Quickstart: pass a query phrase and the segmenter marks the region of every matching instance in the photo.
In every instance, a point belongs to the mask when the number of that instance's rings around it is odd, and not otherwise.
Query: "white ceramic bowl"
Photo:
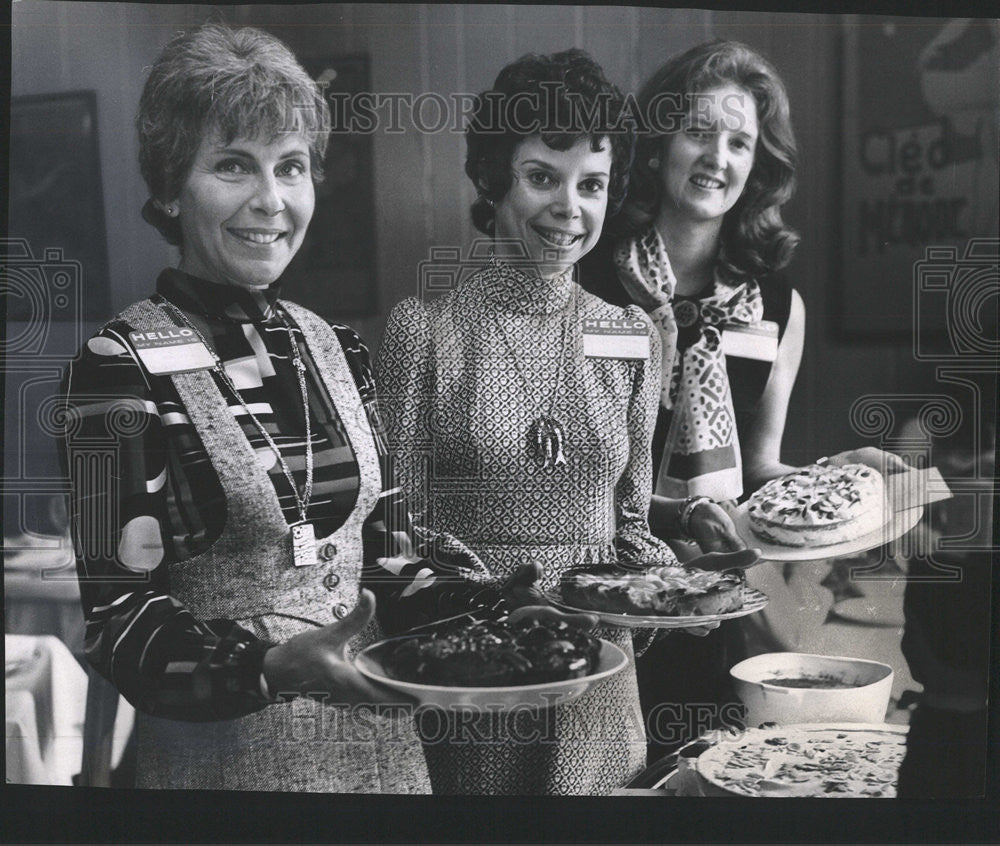
[[[889,665],[865,659],[787,652],[758,655],[736,664],[730,671],[737,694],[748,709],[746,725],[753,728],[767,721],[782,724],[838,722],[880,723],[884,721],[891,692],[894,672]],[[852,686],[846,688],[792,687],[771,683],[777,679],[823,679]]]
[[[629,663],[625,653],[615,645],[602,639],[596,667],[592,674],[579,678],[537,684],[502,687],[455,687],[415,683],[392,678],[385,670],[382,658],[391,641],[382,641],[363,650],[355,659],[355,666],[366,678],[409,695],[423,705],[432,705],[447,710],[452,709],[491,712],[526,709],[535,710],[571,702],[607,678],[623,670]]]

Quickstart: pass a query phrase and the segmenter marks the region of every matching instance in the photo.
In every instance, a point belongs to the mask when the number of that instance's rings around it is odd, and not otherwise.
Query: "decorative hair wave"
[[[740,42],[718,40],[698,45],[668,60],[642,87],[637,98],[640,114],[646,114],[656,100],[688,104],[692,95],[730,83],[750,92],[756,104],[759,132],[754,164],[741,197],[723,220],[721,263],[731,272],[740,276],[763,275],[788,265],[799,239],[798,234],[784,223],[780,209],[794,194],[797,148],[790,120],[788,97],[783,83],[774,67],[758,53]],[[663,132],[648,131],[640,134],[631,173],[629,194],[621,213],[611,225],[619,234],[640,229],[656,217],[663,196],[659,174],[648,166],[651,157],[661,157]]]
[[[177,34],[164,48],[150,72],[141,95],[137,118],[140,169],[152,198],[165,203],[178,197],[202,139],[210,132],[218,132],[226,144],[239,137],[272,140],[283,132],[300,132],[308,141],[313,180],[321,181],[331,115],[320,90],[282,41],[255,28],[234,29],[221,23],[208,23],[190,32]],[[181,244],[180,221],[165,214],[150,200],[143,208],[143,217],[158,229],[171,244]]]
[[[494,210],[491,204],[501,200],[512,186],[511,164],[517,144],[536,134],[552,149],[562,151],[570,148],[582,138],[589,138],[593,152],[599,151],[605,138],[610,140],[612,159],[609,187],[609,215],[618,211],[625,197],[634,147],[634,127],[624,119],[624,99],[618,88],[609,82],[600,66],[582,50],[572,49],[550,55],[525,55],[502,69],[492,88],[477,97],[466,132],[467,152],[465,170],[480,194],[471,208],[473,224],[484,234],[493,234]]]

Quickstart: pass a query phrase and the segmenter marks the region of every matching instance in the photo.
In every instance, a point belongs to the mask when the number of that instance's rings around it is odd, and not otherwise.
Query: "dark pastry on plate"
[[[740,573],[707,571],[676,566],[664,566],[632,571],[603,566],[568,570],[561,578],[561,593],[563,601],[569,605],[581,609],[638,616],[706,616],[732,612],[742,608],[744,579]]]
[[[583,630],[561,621],[541,621],[525,619],[514,624],[502,622],[468,622],[445,624],[429,633],[411,636],[389,649],[383,661],[386,672],[393,678],[422,684],[467,687],[498,687],[536,684],[582,677],[594,673],[601,647],[599,640]]]

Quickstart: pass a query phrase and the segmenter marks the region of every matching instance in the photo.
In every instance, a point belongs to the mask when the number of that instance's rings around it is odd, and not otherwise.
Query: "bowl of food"
[[[355,659],[355,667],[369,679],[404,693],[422,704],[448,709],[492,711],[533,710],[570,702],[627,666],[629,658],[616,646],[562,621],[523,620],[513,624],[502,622],[466,622],[394,638],[367,647]]]
[[[730,671],[737,695],[747,708],[746,726],[753,727],[769,722],[782,725],[802,723],[845,722],[878,723],[884,722],[891,692],[894,672],[889,665],[875,661],[850,657],[785,652],[760,654],[736,664]]]

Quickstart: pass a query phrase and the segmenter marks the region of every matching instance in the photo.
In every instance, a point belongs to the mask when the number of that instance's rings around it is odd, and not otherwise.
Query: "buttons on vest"
[[[337,548],[335,544],[331,542],[326,542],[321,544],[318,551],[319,560],[326,561],[333,560],[337,553]]]
[[[339,603],[335,605],[333,610],[336,617],[341,620],[345,618],[350,612],[346,605]]]
[[[323,579],[323,586],[329,591],[334,591],[340,582],[340,576],[334,572],[328,572]]]

